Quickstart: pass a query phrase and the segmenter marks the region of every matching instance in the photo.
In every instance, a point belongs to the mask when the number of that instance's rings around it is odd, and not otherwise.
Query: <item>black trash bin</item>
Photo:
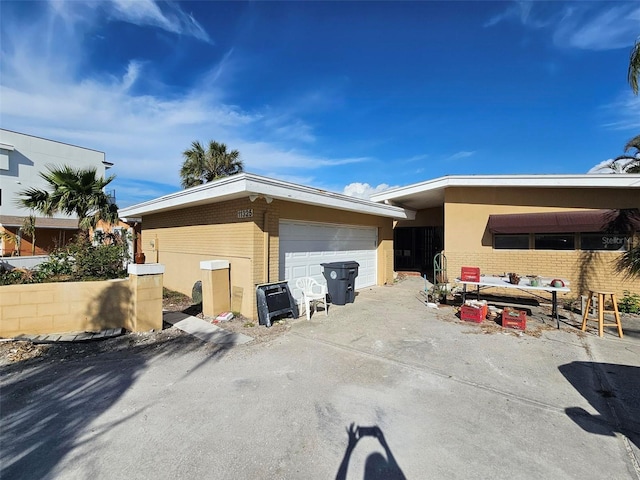
[[[347,303],[353,303],[355,298],[355,279],[358,275],[359,264],[354,261],[345,261],[343,262],[334,262],[320,264],[323,268],[323,274],[327,282],[327,288],[331,303],[335,305],[344,305]]]

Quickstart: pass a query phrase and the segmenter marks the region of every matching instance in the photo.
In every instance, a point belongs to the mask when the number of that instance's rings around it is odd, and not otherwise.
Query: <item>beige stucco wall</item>
[[[442,227],[444,224],[444,208],[441,206],[420,210],[416,212],[415,220],[402,220],[396,222],[395,227]]]
[[[127,279],[87,282],[66,282],[0,286],[0,337],[12,337],[22,334],[42,334],[84,331],[97,331],[109,328],[125,328],[131,331],[143,331],[162,328],[162,275],[148,275],[142,276],[132,275]]]
[[[276,200],[269,204],[261,197],[252,202],[246,198],[143,216],[142,249],[148,261],[161,262],[166,267],[164,280],[166,287],[191,296],[194,283],[204,277],[199,267],[200,261],[220,259],[230,261],[231,309],[251,318],[257,318],[255,288],[258,284],[279,281],[279,223],[281,219],[339,224],[370,226],[378,227],[378,284],[393,282],[393,235],[392,220],[373,216]],[[237,213],[247,209],[253,209],[253,217],[239,219]]]
[[[620,297],[625,289],[640,293],[640,279],[631,280],[615,272],[613,263],[620,255],[615,252],[559,251],[541,250],[494,250],[492,246],[492,236],[487,227],[489,214],[527,213],[561,211],[576,209],[637,208],[639,202],[637,191],[614,189],[596,189],[472,188],[450,188],[445,191],[445,254],[447,258],[449,278],[456,278],[462,265],[479,266],[483,273],[494,274],[514,271],[520,274],[535,274],[545,276],[567,278],[571,283],[572,292],[568,296],[576,297],[588,288],[614,290]]]

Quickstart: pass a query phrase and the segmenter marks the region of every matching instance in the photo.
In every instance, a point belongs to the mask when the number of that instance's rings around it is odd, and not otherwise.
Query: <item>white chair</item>
[[[327,287],[319,283],[311,277],[304,277],[296,280],[296,287],[302,292],[306,310],[306,314],[307,320],[310,320],[310,307],[312,303],[315,303],[315,310],[317,313],[317,302],[322,302],[324,306],[325,315],[328,315],[326,298],[327,294]]]

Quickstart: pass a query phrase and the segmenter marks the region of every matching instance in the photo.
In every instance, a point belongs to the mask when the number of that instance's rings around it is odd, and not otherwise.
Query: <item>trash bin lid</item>
[[[359,266],[358,262],[352,261],[344,261],[340,262],[336,262],[322,263],[321,266],[326,268],[341,269],[358,268]]]

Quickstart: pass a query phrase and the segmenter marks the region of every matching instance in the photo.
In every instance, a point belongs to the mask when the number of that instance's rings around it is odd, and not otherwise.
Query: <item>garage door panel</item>
[[[311,276],[321,283],[326,283],[322,271],[321,263],[341,261],[357,261],[360,266],[355,288],[362,288],[376,284],[377,263],[376,259],[377,237],[377,228],[369,228],[323,224],[307,224],[300,222],[281,221],[279,234],[280,240],[280,277],[288,281],[295,289],[295,279],[307,276]]]

